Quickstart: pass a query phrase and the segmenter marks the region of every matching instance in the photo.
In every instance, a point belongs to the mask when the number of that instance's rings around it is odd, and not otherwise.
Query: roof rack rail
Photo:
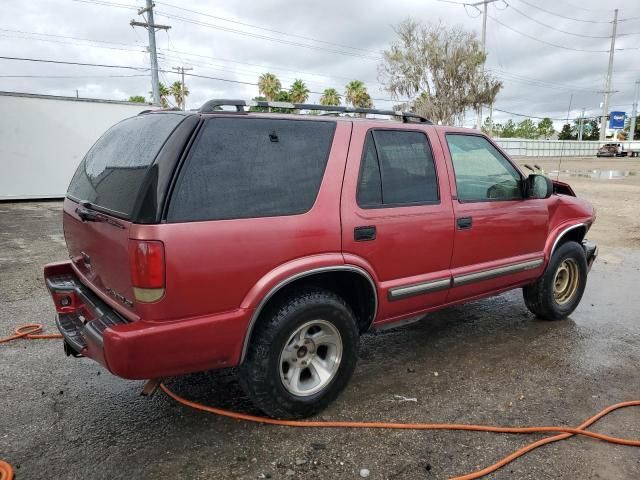
[[[427,118],[411,112],[399,112],[391,110],[387,110],[334,106],[329,106],[314,104],[302,104],[286,102],[248,101],[241,100],[212,99],[204,103],[198,111],[201,113],[213,113],[221,110],[221,107],[228,106],[235,107],[236,111],[240,113],[246,112],[244,107],[267,107],[296,110],[307,110],[342,113],[376,114],[381,115],[401,117],[404,123],[413,122],[432,124]]]

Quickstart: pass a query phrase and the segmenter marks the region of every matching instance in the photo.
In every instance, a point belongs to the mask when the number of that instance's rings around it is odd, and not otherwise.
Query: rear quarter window
[[[167,217],[168,221],[177,222],[250,218],[301,214],[311,209],[317,196],[327,163],[335,129],[335,122],[248,118],[212,118],[207,121],[181,171],[171,198]]]
[[[67,194],[71,198],[78,201],[88,201],[94,205],[110,211],[120,216],[129,217],[132,213],[139,192],[149,168],[167,139],[185,116],[180,114],[163,113],[136,116],[119,122],[102,135],[85,156],[72,178]]]

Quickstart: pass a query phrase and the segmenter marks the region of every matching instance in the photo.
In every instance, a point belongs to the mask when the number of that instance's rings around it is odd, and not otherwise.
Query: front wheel
[[[588,269],[585,252],[581,245],[571,240],[559,246],[552,256],[548,266],[542,277],[533,284],[523,288],[523,295],[527,308],[538,317],[545,320],[559,320],[568,317],[577,307],[582,297],[586,285]]]
[[[246,358],[240,370],[240,382],[255,405],[269,416],[280,418],[303,418],[318,413],[337,397],[346,386],[355,368],[359,343],[359,334],[354,314],[343,299],[330,291],[318,289],[306,289],[285,299],[266,313],[257,326],[250,343]]]

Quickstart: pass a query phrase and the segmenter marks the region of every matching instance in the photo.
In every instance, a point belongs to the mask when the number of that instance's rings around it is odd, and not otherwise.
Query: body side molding
[[[471,273],[455,276],[453,278],[453,287],[464,285],[478,281],[486,280],[498,277],[504,275],[517,273],[537,268],[541,266],[544,262],[543,258],[536,259],[510,264],[495,268],[483,270]]]
[[[451,278],[450,276],[446,278],[438,279],[389,289],[388,294],[388,299],[391,301],[398,300],[412,296],[439,291],[450,287],[451,283]]]

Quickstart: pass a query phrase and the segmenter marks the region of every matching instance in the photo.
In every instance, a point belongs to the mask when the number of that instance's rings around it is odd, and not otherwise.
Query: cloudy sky
[[[482,22],[478,9],[460,4],[464,0],[321,0],[253,0],[170,0],[156,3],[156,23],[173,26],[170,30],[157,33],[162,82],[171,83],[179,78],[170,67],[181,65],[193,67],[192,73],[201,77],[186,77],[191,94],[186,107],[195,108],[209,98],[250,98],[257,95],[257,76],[267,71],[274,72],[286,87],[296,78],[302,78],[314,93],[332,86],[342,92],[347,81],[358,78],[366,83],[378,108],[389,108],[392,104],[376,76],[381,51],[394,39],[393,26],[409,16],[421,21],[463,26],[480,34]],[[487,23],[488,67],[505,85],[496,100],[494,120],[524,119],[504,112],[533,116],[551,116],[561,125],[573,93],[571,117],[579,115],[582,108],[592,115],[599,115],[605,81],[614,7],[620,10],[613,79],[612,109],[631,112],[635,81],[640,78],[640,0],[498,0],[490,5]],[[130,19],[142,20],[136,10],[145,0],[36,0],[29,2],[5,1],[0,26],[0,56],[31,58],[135,67],[141,70],[68,65],[0,59],[0,90],[74,96],[114,99],[125,99],[132,95],[149,95],[150,81],[147,31],[129,26]],[[475,118],[469,113],[465,124],[471,126]],[[320,95],[313,94],[309,100],[316,101]]]

